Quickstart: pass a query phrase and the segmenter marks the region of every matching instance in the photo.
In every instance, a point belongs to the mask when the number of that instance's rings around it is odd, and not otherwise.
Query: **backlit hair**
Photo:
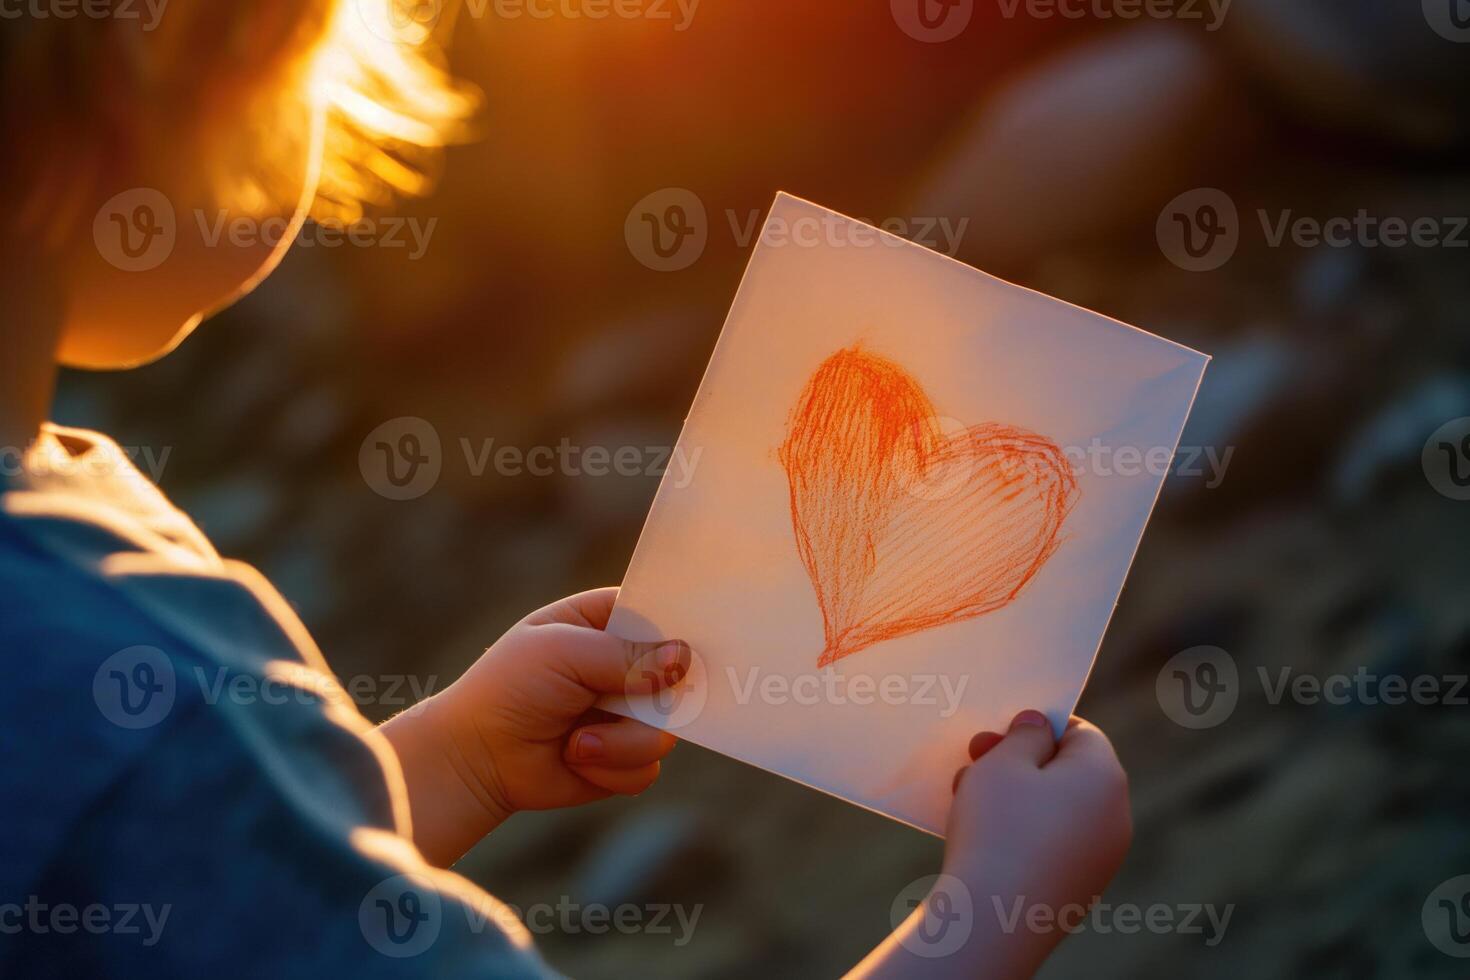
[[[174,185],[222,207],[255,214],[290,211],[312,143],[319,140],[320,175],[312,213],[352,220],[367,205],[426,191],[435,151],[464,134],[476,97],[447,75],[431,29],[411,16],[421,7],[442,13],[441,0],[428,4],[406,0],[166,0],[152,26],[147,2],[84,4],[69,18],[34,16],[32,4],[18,17],[0,22],[0,123],[8,144],[0,162],[0,224],[56,242],[90,219],[100,190],[133,173],[163,175]]]

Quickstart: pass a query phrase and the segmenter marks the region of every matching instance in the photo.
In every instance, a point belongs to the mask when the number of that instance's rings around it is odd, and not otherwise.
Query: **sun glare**
[[[467,123],[479,102],[474,93],[454,81],[442,66],[442,57],[431,29],[405,13],[400,0],[343,0],[337,6],[323,41],[315,54],[311,72],[311,94],[326,115],[320,187],[314,213],[351,221],[360,216],[363,204],[382,204],[396,194],[417,195],[427,191],[430,180],[424,168],[430,152],[465,136]]]

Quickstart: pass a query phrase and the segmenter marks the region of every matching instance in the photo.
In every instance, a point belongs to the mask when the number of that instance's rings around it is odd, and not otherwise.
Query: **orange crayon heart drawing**
[[[794,409],[778,457],[787,474],[796,546],[812,583],[824,622],[825,645],[817,664],[824,667],[882,641],[1000,610],[1017,597],[1058,547],[1060,530],[1078,495],[1077,484],[1064,454],[1052,440],[1009,425],[986,423],[946,436],[922,387],[900,366],[855,346],[832,355],[813,373]]]

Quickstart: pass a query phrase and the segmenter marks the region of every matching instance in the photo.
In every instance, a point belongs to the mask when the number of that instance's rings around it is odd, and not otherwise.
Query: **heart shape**
[[[1058,547],[1060,530],[1077,497],[1077,484],[1065,456],[1051,440],[1012,426],[987,422],[946,436],[922,387],[903,368],[858,346],[834,353],[811,376],[793,411],[778,456],[788,478],[797,550],[812,583],[823,619],[825,644],[817,665],[825,666],[884,640],[983,615],[1014,600]]]

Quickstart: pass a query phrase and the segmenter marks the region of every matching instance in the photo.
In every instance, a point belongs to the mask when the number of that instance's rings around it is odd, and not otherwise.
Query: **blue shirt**
[[[245,976],[542,977],[551,974],[508,908],[452,872],[430,867],[412,844],[403,775],[388,743],[358,711],[285,601],[250,567],[221,558],[195,526],[134,468],[116,444],[95,434],[49,426],[0,491],[0,652],[7,666],[0,706],[0,977],[222,977]]]

